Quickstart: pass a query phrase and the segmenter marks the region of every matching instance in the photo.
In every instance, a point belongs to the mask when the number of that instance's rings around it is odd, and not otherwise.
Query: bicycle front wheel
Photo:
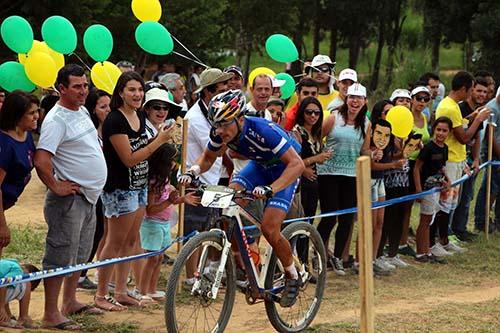
[[[165,317],[167,332],[223,332],[231,315],[235,297],[235,271],[233,255],[229,253],[225,264],[223,278],[215,299],[213,297],[212,288],[215,282],[216,273],[219,266],[223,247],[223,236],[221,232],[211,231],[200,233],[188,241],[179,254],[175,262],[167,284],[165,311]],[[185,277],[184,270],[187,264],[194,268],[194,284]]]
[[[323,295],[326,279],[326,254],[324,245],[318,232],[312,225],[304,222],[295,222],[286,227],[281,234],[290,242],[295,265],[302,283],[296,302],[292,307],[282,308],[279,303],[271,300],[266,300],[265,305],[266,311],[269,319],[274,328],[280,332],[298,332],[307,328],[315,317],[319,309]],[[265,286],[266,290],[278,290],[285,285],[284,269],[273,251],[266,277]]]

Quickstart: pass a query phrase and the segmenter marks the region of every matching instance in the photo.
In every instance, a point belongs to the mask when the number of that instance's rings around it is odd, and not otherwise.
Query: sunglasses
[[[152,105],[151,108],[155,111],[168,111],[169,109],[170,108],[166,105]]]
[[[312,68],[313,71],[316,72],[330,73],[331,72],[331,68],[329,67],[315,67],[317,68]]]
[[[417,96],[416,98],[415,96],[416,101],[420,102],[424,102],[426,103],[430,101],[430,97],[421,96]]]
[[[321,113],[322,112],[318,109],[314,110],[310,109],[305,109],[304,112],[305,114],[310,116],[314,114],[314,115],[319,116]]]

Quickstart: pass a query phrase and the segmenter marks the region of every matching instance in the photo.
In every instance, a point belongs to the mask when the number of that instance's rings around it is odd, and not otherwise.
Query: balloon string
[[[188,57],[188,56],[182,54],[175,51],[171,52],[186,59],[194,62],[206,68],[210,68],[209,67],[201,62],[200,62]]]
[[[90,72],[91,70],[91,68],[75,53],[77,52],[73,52],[68,55],[74,55]]]
[[[307,64],[308,67],[311,67],[315,69],[320,72],[322,72],[320,71],[322,70],[317,67],[310,65],[312,64]],[[335,76],[330,74],[324,73],[325,74],[334,79],[336,79],[336,77]],[[305,65],[307,63],[300,59],[298,59],[298,61]],[[335,63],[334,64],[335,66]]]
[[[171,33],[172,38],[178,43],[192,56],[200,63],[202,63],[202,61],[193,53],[179,40],[174,36]],[[208,68],[208,66],[204,64],[202,65],[207,68]]]

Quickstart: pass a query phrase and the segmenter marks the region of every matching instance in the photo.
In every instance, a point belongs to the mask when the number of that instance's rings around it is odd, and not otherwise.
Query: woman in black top
[[[115,87],[111,101],[111,111],[106,118],[103,125],[103,149],[108,171],[108,175],[102,196],[105,217],[108,218],[108,231],[101,254],[100,260],[105,259],[132,255],[140,252],[139,241],[139,229],[144,215],[147,202],[148,174],[148,165],[147,158],[170,138],[170,129],[160,128],[158,134],[154,140],[149,143],[145,129],[145,114],[139,110],[142,105],[144,94],[144,82],[141,76],[135,72],[126,72],[121,75]],[[126,309],[125,305],[141,305],[141,300],[148,301],[146,296],[137,300],[129,296],[126,283],[131,263],[117,265],[115,275],[115,299],[108,295],[108,284],[114,266],[105,266],[99,269],[99,276],[98,287],[95,297],[96,306],[109,311],[121,311]]]

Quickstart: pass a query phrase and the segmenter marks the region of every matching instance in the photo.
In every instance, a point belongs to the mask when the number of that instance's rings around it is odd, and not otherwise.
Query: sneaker
[[[437,257],[451,256],[453,254],[444,249],[443,246],[438,242],[436,242],[435,245],[430,248],[431,254]],[[450,242],[449,244],[451,244]]]
[[[400,246],[398,250],[398,252],[399,254],[408,256],[415,257],[416,256],[416,252],[407,244],[406,245]]]
[[[397,266],[395,265],[394,265],[388,261],[387,262],[387,257],[383,256],[378,258],[381,262],[382,260],[382,264],[386,266],[386,268],[390,269],[391,270],[395,270]]]
[[[461,253],[466,252],[466,249],[457,245],[450,241],[449,243],[443,246],[444,249],[449,252],[456,253]]]
[[[380,267],[384,269],[384,270],[391,271],[395,270],[396,267],[393,265],[386,262],[383,257],[378,257],[380,258],[375,259],[375,263],[377,263]]]
[[[429,256],[425,254],[417,254],[415,258],[415,261],[422,263],[428,263],[429,261]]]
[[[357,262],[355,261],[352,266],[352,270],[353,274],[358,275],[359,273],[359,262]]]
[[[285,287],[283,291],[282,292],[282,296],[279,303],[282,307],[290,307],[294,305],[297,299],[297,298],[301,284],[299,280],[297,279],[287,279],[285,283]]]
[[[355,260],[353,256],[351,255],[350,254],[347,261],[342,260],[344,261],[342,261],[344,269],[344,270],[348,268],[351,268]]]
[[[447,264],[447,260],[442,257],[437,257],[431,253],[427,255],[428,261],[429,263],[434,264]]]
[[[399,256],[400,255],[397,255],[393,257],[384,257],[385,262],[390,264],[396,267],[402,268],[410,266],[409,265],[409,264],[402,260]]]
[[[90,290],[96,290],[98,285],[93,282],[86,276],[83,281],[79,282],[78,283],[77,288],[81,289]]]
[[[380,261],[377,261],[377,260],[373,262],[373,272],[375,275],[382,276],[386,276],[391,275],[391,270],[387,269],[384,267],[380,265]]]
[[[343,276],[346,274],[344,269],[342,260],[340,258],[332,257],[331,257],[329,261],[330,261],[334,271],[337,275]]]
[[[196,282],[196,278],[194,277],[192,278],[188,278],[183,281],[182,287],[184,290],[191,291],[195,282]]]
[[[449,242],[454,244],[460,246],[460,247],[464,245],[463,244],[461,240],[454,234],[448,236],[448,240]]]
[[[455,233],[458,239],[463,242],[471,242],[476,240],[478,236],[477,234],[473,233],[470,232],[466,230],[465,232],[459,233]]]

